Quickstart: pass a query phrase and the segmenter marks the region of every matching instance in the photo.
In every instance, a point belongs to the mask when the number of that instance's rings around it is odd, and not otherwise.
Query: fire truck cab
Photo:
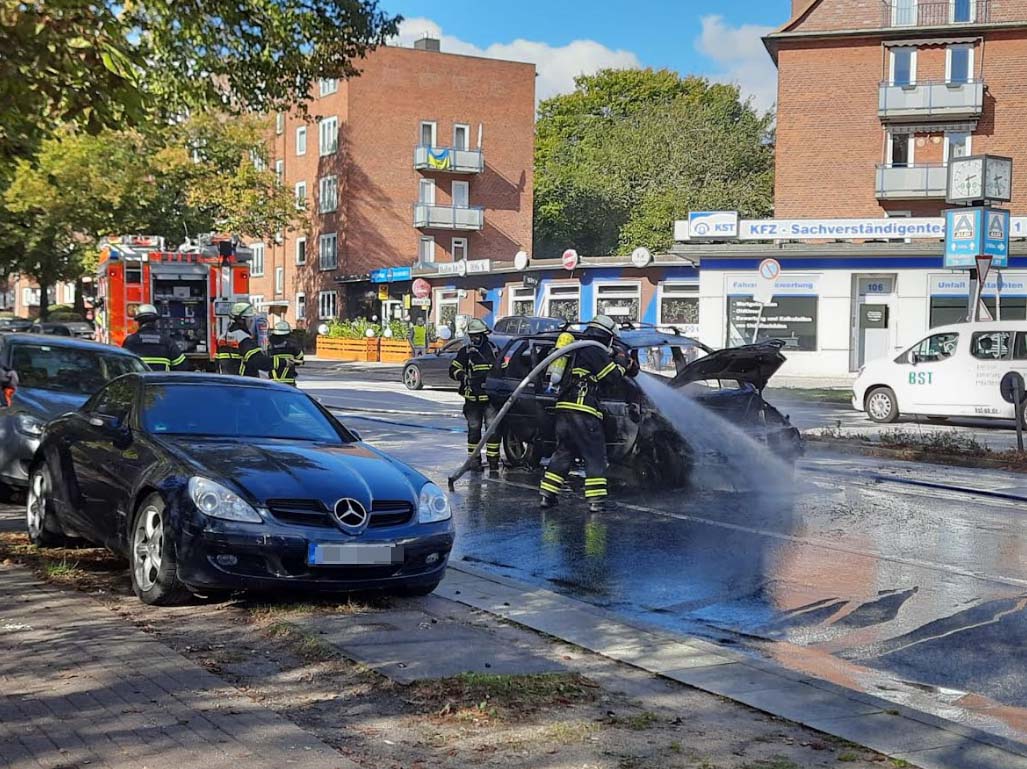
[[[217,339],[227,331],[232,303],[248,300],[251,250],[235,243],[228,236],[209,236],[194,244],[188,243],[176,250],[166,250],[163,237],[134,235],[109,238],[102,240],[98,267],[96,323],[98,341],[120,346],[126,337],[138,329],[134,317],[140,304],[148,303],[156,307],[161,316],[160,329],[176,342],[196,369],[208,369],[214,366]]]

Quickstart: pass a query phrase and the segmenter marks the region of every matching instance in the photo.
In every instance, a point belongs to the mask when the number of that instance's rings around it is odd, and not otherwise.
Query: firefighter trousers
[[[543,495],[556,495],[562,488],[575,459],[582,459],[585,469],[585,497],[590,501],[604,499],[607,495],[607,455],[605,435],[602,420],[585,413],[556,411],[556,431],[557,447],[543,476],[540,486]]]
[[[468,455],[474,455],[477,446],[483,435],[483,430],[488,428],[493,422],[497,413],[496,408],[489,402],[478,403],[472,402],[466,402],[462,411],[467,421],[468,435]],[[486,445],[486,454],[490,467],[498,467],[500,458],[500,436],[497,432]]]

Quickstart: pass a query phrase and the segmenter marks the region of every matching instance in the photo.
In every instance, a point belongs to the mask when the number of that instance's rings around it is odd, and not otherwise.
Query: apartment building
[[[411,269],[461,261],[510,260],[520,250],[530,248],[532,231],[535,65],[451,54],[441,51],[438,40],[423,39],[412,48],[382,47],[360,62],[361,76],[346,81],[324,80],[318,84],[306,118],[297,112],[276,116],[269,154],[273,169],[307,212],[305,227],[267,242],[254,242],[251,290],[255,303],[274,316],[307,328],[333,318],[360,314],[399,317],[410,311]],[[369,282],[370,272],[393,267],[385,287]]]

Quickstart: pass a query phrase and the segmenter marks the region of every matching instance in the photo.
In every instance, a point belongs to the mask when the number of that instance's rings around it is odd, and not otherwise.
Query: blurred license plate
[[[391,544],[324,544],[310,543],[308,549],[308,564],[313,565],[388,565],[403,562],[403,550],[402,546]]]

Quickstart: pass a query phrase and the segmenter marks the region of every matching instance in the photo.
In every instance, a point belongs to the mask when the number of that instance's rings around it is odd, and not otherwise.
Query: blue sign
[[[990,209],[985,209],[984,216],[983,239],[982,255],[992,257],[992,267],[999,268],[1004,268],[1008,266],[1009,237],[1010,225],[1010,212],[1006,210]]]
[[[739,217],[737,212],[731,211],[708,211],[704,212],[689,212],[689,238],[724,239],[733,239],[738,237],[739,227]]]
[[[410,280],[412,277],[412,267],[391,267],[371,271],[369,276],[370,282],[377,284]]]

